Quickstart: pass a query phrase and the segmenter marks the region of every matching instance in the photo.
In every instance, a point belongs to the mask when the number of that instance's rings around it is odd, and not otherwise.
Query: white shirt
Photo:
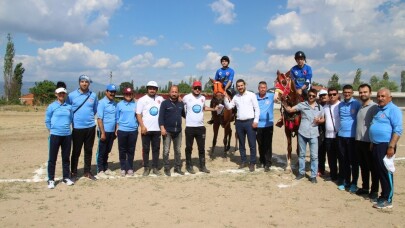
[[[228,101],[228,99],[224,99],[225,106],[227,109],[231,109],[236,106],[237,110],[237,120],[245,120],[254,118],[254,123],[258,123],[260,114],[260,111],[257,99],[255,94],[249,91],[245,91],[242,95],[239,93],[234,96],[231,102]]]
[[[163,97],[159,96],[154,96],[156,97],[152,98],[148,95],[145,95],[139,99],[137,105],[136,110],[136,114],[142,114],[142,119],[144,124],[148,131],[160,131],[159,122],[158,122],[160,106],[163,101],[164,101]]]
[[[340,128],[340,118],[338,106],[340,102],[341,101],[337,101],[334,105],[327,104],[324,106],[325,124],[325,138],[336,138],[336,134],[337,132]],[[332,123],[332,119],[333,117],[333,121]],[[331,115],[332,113],[332,117]]]
[[[196,97],[191,93],[183,97],[183,103],[185,104],[186,122],[186,127],[197,127],[204,126],[204,119],[203,121],[204,116],[203,111],[204,111],[205,103],[205,98],[202,94]]]

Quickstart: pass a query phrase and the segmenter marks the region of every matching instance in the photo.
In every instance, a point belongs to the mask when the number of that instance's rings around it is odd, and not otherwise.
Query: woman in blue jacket
[[[67,92],[66,88],[66,84],[63,82],[58,82],[55,92],[57,99],[52,103],[48,107],[46,111],[45,122],[47,128],[50,134],[49,137],[49,148],[48,171],[48,188],[52,190],[55,186],[55,167],[60,146],[61,149],[63,173],[63,181],[66,185],[70,186],[74,184],[70,179],[70,163],[71,139],[72,112],[72,106],[66,103],[65,102]]]

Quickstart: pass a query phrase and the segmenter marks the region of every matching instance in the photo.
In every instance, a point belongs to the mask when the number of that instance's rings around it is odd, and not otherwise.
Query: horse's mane
[[[302,100],[301,96],[297,93],[297,91],[295,87],[295,83],[292,79],[289,71],[286,73],[282,73],[279,71],[277,71],[277,77],[275,83],[276,91],[280,94],[281,98],[282,101],[286,101],[290,106],[293,106],[297,104]]]

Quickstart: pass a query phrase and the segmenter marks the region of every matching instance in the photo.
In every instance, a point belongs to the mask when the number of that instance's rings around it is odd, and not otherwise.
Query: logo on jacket
[[[149,112],[151,116],[156,116],[158,113],[158,108],[155,106],[154,106],[150,108]]]
[[[193,112],[196,113],[200,113],[202,109],[203,108],[199,105],[194,105],[192,108]]]

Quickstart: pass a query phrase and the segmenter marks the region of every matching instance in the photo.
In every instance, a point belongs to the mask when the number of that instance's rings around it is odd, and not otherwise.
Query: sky
[[[294,55],[296,51],[304,51],[307,57],[307,64],[313,68],[313,81],[326,85],[333,74],[339,75],[341,84],[352,83],[357,68],[362,70],[362,80],[368,82],[370,77],[375,75],[381,78],[384,72],[388,73],[391,79],[400,83],[400,74],[405,68],[405,1],[366,0],[222,0],[77,0],[0,0],[0,66],[2,70],[7,42],[7,34],[11,33],[16,50],[15,63],[22,62],[25,70],[23,81],[28,82],[47,80],[76,81],[81,74],[88,74],[93,81],[108,85],[112,71],[112,82],[118,85],[125,81],[133,81],[136,86],[142,86],[152,79],[160,85],[166,85],[169,80],[176,84],[191,77],[203,77],[203,83],[215,75],[215,71],[220,67],[220,56],[227,55],[231,60],[230,65],[235,71],[235,80],[241,78],[246,80],[248,89],[256,90],[258,82],[263,80],[272,85],[278,70],[285,72],[295,65]]]

